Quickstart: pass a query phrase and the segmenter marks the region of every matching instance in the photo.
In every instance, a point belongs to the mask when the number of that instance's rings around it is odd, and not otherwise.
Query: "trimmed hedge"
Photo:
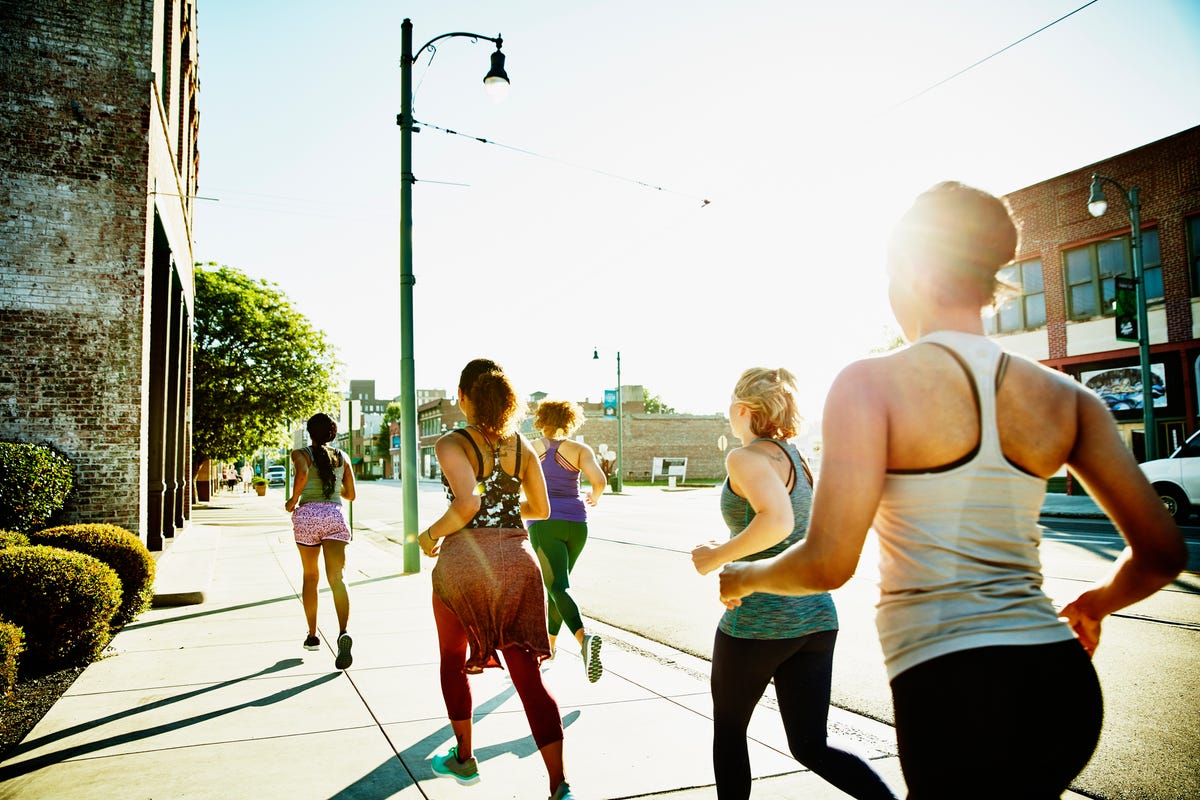
[[[66,458],[48,446],[9,442],[0,442],[0,527],[22,532],[27,532],[45,525],[55,513],[61,510],[73,485],[73,467]]]
[[[155,574],[155,562],[150,552],[137,536],[119,526],[104,524],[75,524],[41,530],[29,535],[31,544],[52,546],[93,556],[113,569],[121,581],[123,600],[112,622],[115,629],[128,623],[149,608],[153,599],[153,585]]]
[[[20,666],[22,674],[35,675],[72,666],[84,665],[98,658],[109,641],[112,619],[121,604],[121,583],[116,573],[100,560],[85,554],[47,546],[0,549],[0,612],[0,617],[24,629],[26,648]]]
[[[11,547],[29,546],[31,543],[26,535],[14,531],[0,530],[0,549]]]
[[[19,626],[0,620],[0,704],[6,702],[10,697],[17,679],[18,667],[24,643],[24,635],[22,630]]]

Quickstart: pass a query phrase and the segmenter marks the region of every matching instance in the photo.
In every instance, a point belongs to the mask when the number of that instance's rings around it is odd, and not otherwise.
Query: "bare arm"
[[[751,447],[734,449],[725,460],[732,489],[747,500],[756,515],[740,533],[721,544],[709,543],[698,545],[692,552],[693,565],[700,574],[707,574],[729,563],[764,550],[784,540],[794,529],[794,516],[788,491],[772,464],[769,457]],[[781,455],[782,451],[772,445],[765,445]]]
[[[1103,617],[1149,596],[1174,579],[1187,564],[1187,550],[1178,527],[1168,514],[1128,449],[1120,439],[1110,413],[1100,400],[1089,392],[1080,391],[1077,410],[1078,430],[1076,445],[1067,463],[1128,542],[1108,576],[1063,609],[1062,613],[1087,651],[1091,654],[1099,644],[1101,623]]]
[[[293,466],[293,486],[291,495],[285,503],[285,509],[290,513],[294,510],[307,483],[309,470],[311,463],[306,453],[301,450],[292,450],[290,456]]]
[[[476,468],[459,442],[455,441],[457,435],[445,434],[437,441],[435,449],[439,464],[451,489],[454,499],[443,514],[426,528],[418,537],[418,542],[427,556],[435,556],[440,549],[439,540],[460,531],[477,514],[481,504],[481,498],[476,492]]]
[[[607,486],[607,481],[603,471],[598,462],[592,449],[587,444],[579,443],[580,451],[579,467],[590,486],[586,499],[587,505],[596,506],[600,497],[604,492]]]
[[[757,591],[783,595],[820,593],[840,587],[854,575],[864,541],[882,494],[886,471],[887,413],[882,401],[884,387],[876,386],[870,362],[858,362],[844,369],[832,387],[824,408],[822,467],[814,498],[812,515],[806,538],[775,557],[755,562],[728,564],[721,573],[721,599],[729,608],[738,605],[740,598]]]
[[[343,452],[342,457],[344,465],[340,496],[347,501],[354,501],[356,497],[355,481],[351,459],[348,454]]]
[[[522,459],[522,473],[520,477],[523,494],[520,504],[521,517],[527,520],[542,520],[548,518],[550,514],[548,491],[540,462],[528,441],[518,433],[516,446],[523,449],[526,457]]]

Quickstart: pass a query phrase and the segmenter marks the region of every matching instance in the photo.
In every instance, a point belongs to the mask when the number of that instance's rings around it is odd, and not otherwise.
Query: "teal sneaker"
[[[554,793],[548,800],[575,800],[575,797],[572,792],[569,785],[566,781],[562,781],[557,788]]]
[[[462,785],[471,785],[477,783],[480,779],[475,757],[469,757],[464,761],[460,761],[457,754],[457,746],[453,746],[446,755],[435,755],[431,761],[431,767],[436,776],[452,778]]]

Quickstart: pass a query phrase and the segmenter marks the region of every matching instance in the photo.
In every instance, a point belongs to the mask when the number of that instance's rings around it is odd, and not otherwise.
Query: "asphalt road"
[[[1105,723],[1098,752],[1072,788],[1095,798],[1171,800],[1200,797],[1200,674],[1200,574],[1200,529],[1189,528],[1190,571],[1172,586],[1107,620],[1095,662],[1105,692]],[[727,536],[719,515],[717,488],[673,491],[633,487],[626,494],[606,496],[591,516],[589,544],[572,575],[573,594],[585,615],[707,659],[720,613],[715,575],[700,577],[692,568],[688,554],[694,543]],[[890,696],[874,625],[877,575],[875,543],[869,538],[856,576],[835,594],[841,628],[834,666],[833,705],[888,723],[892,721]],[[1042,548],[1046,592],[1059,607],[1103,575],[1123,545],[1113,528],[1104,520],[1043,518],[1047,530]],[[361,483],[354,516],[376,531],[399,536],[400,492],[397,483]],[[435,487],[424,486],[418,500],[423,525],[445,505]]]

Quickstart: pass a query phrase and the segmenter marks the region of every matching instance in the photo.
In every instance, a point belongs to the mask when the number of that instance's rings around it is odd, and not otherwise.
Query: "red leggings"
[[[557,702],[543,683],[537,659],[531,654],[515,645],[500,649],[512,682],[522,702],[535,743],[539,749],[563,739],[563,726]],[[464,671],[468,647],[466,631],[456,615],[434,594],[432,605],[439,639],[441,687],[449,718],[453,721],[472,719],[473,705],[468,677]]]

